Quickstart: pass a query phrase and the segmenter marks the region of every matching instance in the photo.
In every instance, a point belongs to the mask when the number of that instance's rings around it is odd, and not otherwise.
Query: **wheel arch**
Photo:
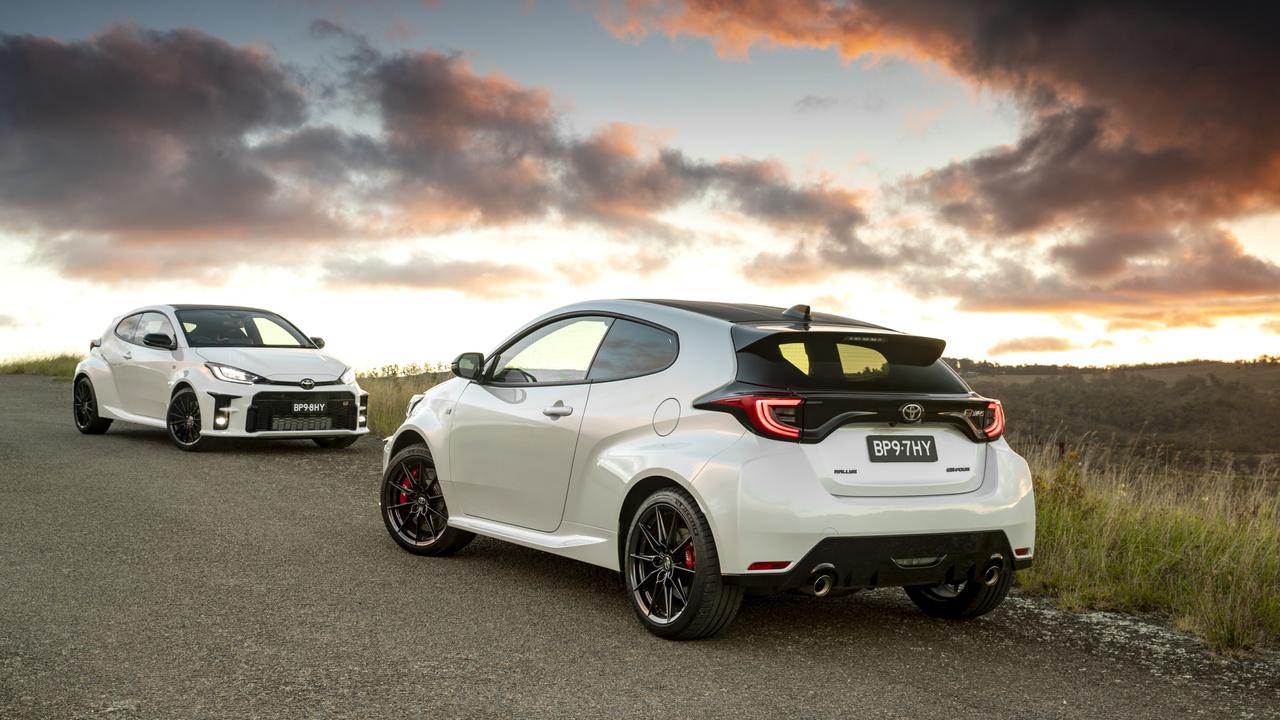
[[[174,383],[169,396],[170,401],[181,389],[190,389],[192,392],[197,394],[197,399],[199,399],[199,393],[191,382],[185,379],[181,379]]]
[[[715,526],[710,513],[697,492],[690,486],[670,476],[656,473],[650,473],[632,483],[619,508],[617,530],[617,553],[619,561],[619,568],[623,567],[622,558],[626,542],[627,531],[636,512],[645,499],[659,490],[670,488],[681,490],[690,496],[711,527],[714,538]]]
[[[392,458],[401,451],[411,446],[420,445],[425,446],[430,453],[431,447],[423,434],[413,427],[405,427],[394,438],[388,457]]]

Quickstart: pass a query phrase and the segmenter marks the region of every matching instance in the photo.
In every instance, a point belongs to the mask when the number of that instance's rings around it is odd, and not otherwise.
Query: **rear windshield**
[[[925,339],[902,336],[876,342],[861,343],[837,333],[786,332],[765,337],[738,351],[738,380],[745,383],[780,388],[858,392],[967,394],[971,391],[958,376],[937,357],[937,353],[926,352],[921,348]]]

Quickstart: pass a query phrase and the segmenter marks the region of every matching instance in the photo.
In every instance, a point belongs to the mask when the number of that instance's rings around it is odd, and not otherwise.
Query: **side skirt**
[[[600,566],[613,570],[618,570],[615,534],[599,528],[564,522],[554,533],[545,533],[472,516],[451,516],[448,525],[481,535]]]

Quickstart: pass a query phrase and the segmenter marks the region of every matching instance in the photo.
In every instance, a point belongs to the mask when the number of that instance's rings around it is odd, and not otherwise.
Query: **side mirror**
[[[484,364],[484,358],[482,354],[478,352],[466,352],[459,355],[451,364],[451,370],[453,374],[464,379],[475,380],[479,378]]]
[[[317,349],[323,349],[325,346],[325,342],[323,338],[317,337],[311,337],[309,339]]]
[[[143,344],[148,347],[168,350],[172,351],[177,349],[177,344],[174,338],[164,333],[147,333],[143,339]]]

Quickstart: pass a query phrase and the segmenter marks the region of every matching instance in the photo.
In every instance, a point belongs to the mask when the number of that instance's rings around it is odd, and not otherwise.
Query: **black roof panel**
[[[239,306],[222,305],[200,304],[169,304],[175,311],[188,310],[219,310],[240,311],[265,313],[274,315],[278,314],[271,311],[258,308]]]
[[[753,304],[659,299],[636,299],[635,301],[661,305],[713,317],[732,323],[796,323],[795,319],[784,315],[785,308]],[[811,312],[811,323],[847,325],[869,328],[886,329],[881,326],[850,318],[829,313]]]

